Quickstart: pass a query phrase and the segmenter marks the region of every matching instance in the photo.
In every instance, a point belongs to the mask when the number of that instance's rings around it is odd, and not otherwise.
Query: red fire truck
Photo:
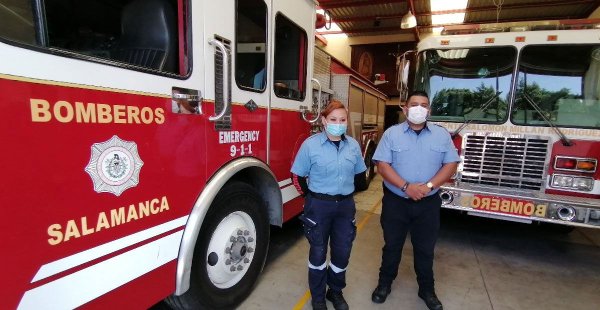
[[[442,35],[428,37],[419,43],[418,48],[414,88],[428,91],[431,102],[431,120],[445,127],[451,132],[461,157],[458,171],[452,182],[442,188],[443,207],[467,212],[472,215],[529,223],[540,222],[583,227],[600,228],[600,171],[597,166],[600,154],[600,32],[597,21],[544,22],[526,25],[458,26],[447,28]],[[399,61],[400,69],[407,68],[405,61]],[[400,70],[399,76],[408,76]]]
[[[14,0],[0,4],[0,96],[2,160],[6,177],[0,190],[3,284],[3,308],[36,309],[108,308],[119,309],[146,308],[165,298],[174,308],[230,308],[246,298],[264,265],[269,239],[269,225],[280,225],[301,211],[302,202],[290,179],[290,166],[295,152],[310,132],[312,118],[304,107],[312,106],[312,76],[315,16],[314,0],[197,0],[77,0],[36,1]]]

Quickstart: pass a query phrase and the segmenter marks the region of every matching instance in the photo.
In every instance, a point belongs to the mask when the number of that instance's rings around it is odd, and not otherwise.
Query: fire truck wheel
[[[181,296],[173,296],[168,299],[169,305],[177,309],[230,309],[245,299],[250,293],[264,265],[269,244],[270,230],[267,211],[261,198],[253,187],[245,183],[239,182],[231,182],[222,189],[216,197],[207,214],[202,226],[194,252],[189,291]]]

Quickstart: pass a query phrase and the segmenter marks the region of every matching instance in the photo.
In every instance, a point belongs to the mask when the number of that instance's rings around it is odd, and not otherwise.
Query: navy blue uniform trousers
[[[310,245],[308,277],[311,294],[314,301],[325,301],[326,286],[335,291],[341,291],[346,285],[345,277],[353,241],[356,235],[355,215],[356,211],[353,196],[340,201],[329,201],[317,199],[308,194],[305,198],[304,214],[300,217],[304,225],[304,233]],[[326,263],[328,243],[331,250],[329,267]]]
[[[382,212],[380,220],[383,230],[385,244],[382,251],[382,262],[379,274],[379,285],[390,287],[397,275],[403,247],[408,232],[410,232],[414,258],[414,267],[420,291],[432,291],[434,287],[433,262],[435,245],[439,232],[441,199],[437,193],[417,201],[399,196],[389,190],[384,186],[384,195],[382,201]]]

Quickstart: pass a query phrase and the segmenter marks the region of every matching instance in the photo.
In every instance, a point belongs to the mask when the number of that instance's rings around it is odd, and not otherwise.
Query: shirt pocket
[[[335,157],[328,157],[318,153],[311,157],[311,162],[315,162],[311,170],[310,176],[314,178],[318,178],[322,180],[328,176],[328,168],[331,172],[332,167],[336,166],[336,161]]]
[[[409,165],[411,161],[409,154],[410,152],[410,147],[408,146],[396,146],[391,149],[392,151],[392,167],[397,167],[403,165]]]
[[[432,164],[438,165],[442,165],[445,153],[447,150],[447,146],[445,145],[431,145],[430,147],[430,151],[429,162]]]
[[[343,166],[344,172],[348,172],[348,174],[353,175],[354,173],[354,167],[356,166],[357,162],[358,155],[356,153],[352,152],[353,153],[348,153],[344,155]]]

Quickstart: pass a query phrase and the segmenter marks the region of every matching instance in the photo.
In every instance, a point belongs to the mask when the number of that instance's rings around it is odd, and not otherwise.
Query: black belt
[[[317,193],[310,191],[309,190],[309,194],[313,197],[317,199],[328,201],[341,201],[352,197],[353,196],[352,194],[346,195],[340,195],[342,194],[335,195],[331,195],[327,194]]]

